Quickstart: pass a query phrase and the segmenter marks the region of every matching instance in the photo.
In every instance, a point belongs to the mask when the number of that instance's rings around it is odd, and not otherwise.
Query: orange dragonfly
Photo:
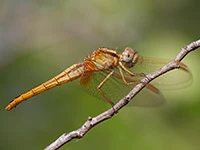
[[[125,96],[123,91],[126,91],[126,93],[137,84],[138,84],[144,75],[151,72],[156,70],[165,65],[170,60],[143,57],[139,56],[138,52],[127,46],[122,53],[118,54],[115,49],[103,48],[98,48],[92,53],[85,57],[84,61],[81,63],[75,64],[65,70],[56,76],[51,79],[32,89],[24,93],[17,97],[7,105],[6,110],[10,110],[15,107],[22,102],[30,98],[54,87],[74,80],[80,77],[80,82],[83,87],[91,94],[99,98],[103,98],[104,99],[113,106],[114,102],[110,99],[117,99],[121,98]],[[175,79],[170,76],[168,81],[165,75],[163,80],[157,80],[155,83],[146,85],[146,89],[155,95],[157,95],[162,99],[162,95],[158,89],[154,84],[166,86],[169,85],[171,89],[171,87],[183,84],[185,84],[189,81],[191,81],[191,75],[189,71],[187,66],[183,63],[179,62],[180,67],[177,71],[182,73]],[[141,72],[135,73],[134,69],[138,67],[141,68]],[[183,73],[185,77],[181,78]],[[157,100],[161,102],[162,100]],[[184,86],[180,86],[179,88]]]

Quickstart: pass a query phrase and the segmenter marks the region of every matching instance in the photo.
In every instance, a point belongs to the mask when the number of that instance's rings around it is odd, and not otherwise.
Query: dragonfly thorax
[[[119,60],[119,56],[114,49],[104,48],[99,48],[85,58],[85,60],[84,60],[87,67],[86,66],[87,70],[93,71],[96,70],[96,71],[99,70],[105,70],[111,68],[112,68],[118,65]]]

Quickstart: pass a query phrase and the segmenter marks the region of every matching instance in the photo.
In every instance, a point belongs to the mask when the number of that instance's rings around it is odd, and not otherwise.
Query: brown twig
[[[169,71],[174,69],[179,68],[179,64],[177,62],[181,61],[187,54],[196,49],[199,47],[200,47],[200,40],[198,40],[196,41],[191,43],[184,47],[176,57],[175,59],[160,69],[150,74],[148,74],[142,79],[140,83],[136,85],[128,95],[123,98],[116,104],[110,109],[102,113],[95,117],[89,117],[87,120],[80,128],[69,133],[65,133],[62,135],[55,141],[47,147],[46,146],[45,150],[54,150],[59,148],[63,145],[75,138],[81,138],[91,129],[96,125],[105,120],[109,119],[114,115],[116,111],[118,111],[126,105],[132,100],[134,100],[133,97],[135,96],[150,82],[161,75]]]

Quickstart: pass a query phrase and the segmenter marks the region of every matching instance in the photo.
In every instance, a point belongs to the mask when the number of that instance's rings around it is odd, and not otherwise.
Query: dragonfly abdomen
[[[75,64],[65,70],[53,78],[30,90],[24,93],[17,97],[12,101],[10,102],[6,108],[6,110],[10,110],[14,107],[15,107],[22,102],[34,96],[39,94],[56,86],[61,85],[67,82],[77,79],[79,77],[80,77],[84,70],[84,63],[79,63],[81,64]]]

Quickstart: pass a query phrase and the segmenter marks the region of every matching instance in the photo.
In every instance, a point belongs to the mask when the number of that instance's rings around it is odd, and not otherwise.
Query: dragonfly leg
[[[120,62],[119,63],[120,67],[127,73],[131,76],[135,76],[144,77],[146,75],[143,73],[134,73],[130,71]]]
[[[119,69],[123,82],[125,83],[123,84],[130,85],[135,85],[140,83],[140,81],[138,80],[134,80],[130,82],[127,82],[125,78],[121,68],[119,67],[117,68]],[[146,87],[147,88],[155,93],[158,93],[156,94],[160,93],[159,89],[156,88],[156,87],[151,84],[147,84]],[[145,73],[144,76],[146,76]]]
[[[126,80],[122,71],[123,68],[119,67],[118,67],[120,74],[125,85],[130,85],[130,83],[132,84],[136,84],[140,82],[138,81],[134,81],[128,83]]]
[[[189,72],[188,67],[183,63],[179,61],[177,61],[175,62],[179,65],[179,69],[183,70],[184,71]]]
[[[111,103],[112,108],[114,105],[114,103],[105,95],[101,89],[101,88],[104,84],[114,72],[113,69],[105,78],[98,86],[97,88],[100,93],[106,100],[110,105]]]

